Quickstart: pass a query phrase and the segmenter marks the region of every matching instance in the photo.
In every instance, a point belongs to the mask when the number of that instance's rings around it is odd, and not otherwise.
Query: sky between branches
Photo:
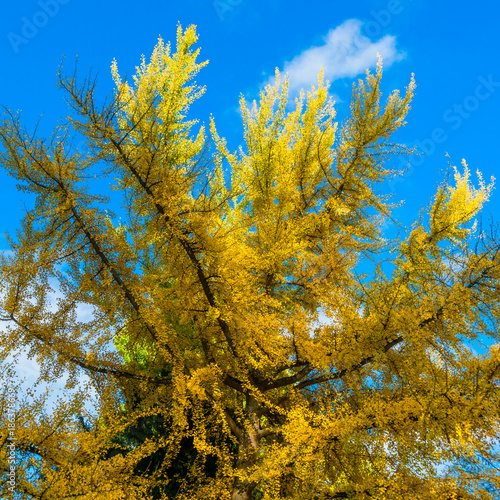
[[[499,37],[497,23],[500,6],[482,1],[470,4],[445,1],[403,0],[360,1],[353,4],[321,0],[310,2],[275,0],[188,0],[184,2],[148,1],[140,3],[113,0],[108,2],[65,0],[9,2],[3,7],[0,19],[0,104],[23,112],[24,123],[32,130],[42,112],[39,135],[49,135],[59,119],[69,114],[62,95],[55,87],[56,73],[63,57],[68,71],[72,70],[77,56],[80,75],[85,76],[91,69],[99,75],[99,93],[103,97],[114,89],[109,67],[115,57],[122,74],[132,75],[143,53],[148,59],[159,36],[174,41],[177,23],[198,25],[200,60],[210,59],[210,64],[200,73],[197,82],[207,86],[207,92],[192,108],[190,116],[208,124],[210,113],[214,115],[219,132],[228,139],[229,148],[235,150],[242,141],[242,129],[238,106],[240,92],[249,100],[258,98],[259,90],[272,80],[276,67],[289,74],[291,96],[315,83],[320,67],[324,67],[341,121],[347,116],[352,80],[363,76],[366,68],[375,68],[378,52],[384,59],[384,88],[386,95],[394,88],[404,89],[414,71],[417,84],[416,94],[406,127],[396,135],[395,140],[417,148],[425,155],[394,163],[396,167],[411,165],[406,175],[388,184],[384,191],[394,193],[406,203],[394,213],[402,224],[411,224],[418,216],[420,208],[427,207],[448,164],[447,152],[456,166],[465,157],[472,172],[479,168],[487,180],[499,170],[496,152],[500,134],[497,118],[500,114],[500,67],[498,55]],[[5,231],[13,234],[30,202],[15,190],[15,182],[0,171],[1,197],[0,251],[8,250]],[[29,384],[36,378],[36,364],[22,356],[19,368]],[[495,189],[485,211],[485,219],[500,212],[500,196]]]

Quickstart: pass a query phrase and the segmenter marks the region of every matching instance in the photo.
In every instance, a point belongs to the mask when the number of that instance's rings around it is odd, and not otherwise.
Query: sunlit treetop
[[[23,498],[97,498],[258,499],[411,499],[494,498],[481,484],[500,485],[494,466],[437,474],[437,466],[478,455],[494,461],[494,441],[498,438],[499,312],[499,247],[494,234],[476,221],[493,188],[480,177],[475,188],[467,164],[439,188],[432,204],[406,235],[388,242],[381,229],[395,207],[381,189],[396,174],[394,158],[412,151],[391,141],[394,134],[405,122],[415,85],[412,77],[405,91],[382,99],[382,63],[353,85],[350,114],[339,120],[321,72],[317,84],[290,104],[287,77],[279,74],[252,105],[240,99],[244,143],[233,153],[211,119],[208,132],[188,116],[190,105],[205,92],[193,79],[207,63],[198,63],[195,27],[178,28],[176,52],[160,38],[148,63],[144,57],[131,84],[121,79],[116,61],[111,65],[116,90],[101,107],[94,101],[95,80],[58,75],[74,114],[48,140],[33,136],[22,127],[19,116],[6,110],[0,130],[2,167],[37,199],[33,210],[27,213],[1,264],[2,360],[22,344],[41,365],[41,380],[51,386],[66,372],[70,383],[85,373],[99,396],[98,412],[75,424],[74,414],[83,415],[84,397],[69,399],[48,417],[39,403],[27,401],[18,417],[18,489]],[[91,179],[98,173],[113,177],[113,188],[123,196],[122,221],[119,225],[106,209],[104,193],[95,193]],[[493,347],[481,356],[468,346],[476,338]],[[93,308],[92,318],[84,322],[77,314],[82,303]],[[85,154],[72,148],[72,132],[85,140]],[[365,262],[376,263],[372,274],[359,275]],[[0,457],[7,472],[6,440]],[[55,304],[48,294],[56,287],[60,297]],[[2,493],[8,491],[6,471],[1,480]]]

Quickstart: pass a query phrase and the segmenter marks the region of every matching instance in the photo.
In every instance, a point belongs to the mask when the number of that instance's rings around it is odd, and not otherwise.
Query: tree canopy
[[[35,201],[1,263],[2,361],[22,345],[41,364],[41,380],[50,387],[66,372],[69,386],[84,373],[99,396],[98,414],[84,416],[85,390],[46,413],[41,398],[24,402],[16,416],[16,489],[21,498],[143,499],[156,498],[233,500],[266,499],[425,499],[492,498],[491,485],[500,486],[493,445],[499,436],[499,318],[500,247],[493,228],[487,232],[477,220],[493,188],[479,176],[475,187],[466,161],[438,190],[428,208],[407,234],[389,241],[381,229],[395,207],[381,189],[395,175],[394,158],[412,151],[390,139],[405,122],[415,86],[413,76],[404,92],[393,91],[382,103],[382,63],[353,84],[350,114],[340,122],[321,73],[317,84],[290,104],[287,79],[276,72],[276,83],[266,87],[253,105],[240,98],[245,142],[233,154],[211,119],[208,131],[187,116],[191,104],[205,92],[193,79],[207,63],[198,61],[196,27],[178,28],[176,52],[160,38],[148,63],[143,57],[132,84],[121,79],[116,61],[112,65],[115,92],[101,105],[95,101],[96,80],[60,73],[58,82],[74,112],[47,140],[25,130],[18,115],[6,109],[0,128],[0,164]],[[96,176],[111,176],[123,202],[121,224],[107,208],[108,198],[94,189]],[[8,496],[8,421],[2,421],[1,493]],[[484,457],[481,467],[446,473],[438,468],[461,457]],[[474,352],[469,342],[479,338],[493,346],[485,355]],[[92,318],[84,321],[77,314],[82,303],[92,308]],[[85,149],[74,148],[74,135],[85,138]],[[56,286],[60,297],[55,304],[49,294]]]

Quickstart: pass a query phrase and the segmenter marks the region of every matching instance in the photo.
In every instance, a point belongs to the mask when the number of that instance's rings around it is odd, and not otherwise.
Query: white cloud
[[[325,44],[307,49],[290,61],[285,63],[283,71],[289,74],[290,95],[297,95],[301,88],[307,89],[317,82],[317,76],[323,65],[325,78],[331,82],[338,79],[348,77],[352,78],[362,73],[368,68],[375,67],[377,60],[377,53],[381,54],[385,68],[404,58],[405,54],[397,50],[395,36],[386,35],[378,40],[373,41],[362,33],[363,23],[357,19],[350,19],[328,32],[324,39]],[[274,77],[269,79],[267,83],[274,82]]]

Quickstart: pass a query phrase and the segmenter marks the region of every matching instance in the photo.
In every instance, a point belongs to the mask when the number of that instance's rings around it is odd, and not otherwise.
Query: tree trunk
[[[258,402],[251,396],[247,395],[245,411],[249,427],[243,430],[239,443],[237,463],[237,470],[244,477],[236,477],[234,483],[231,500],[251,500],[252,492],[257,485],[256,481],[250,481],[245,477],[250,469],[255,465],[256,461],[259,442],[260,421],[256,416],[256,412],[258,408]]]
[[[256,453],[249,441],[249,435],[243,440],[247,443],[240,443],[237,462],[237,470],[245,474],[255,463]],[[235,480],[231,500],[250,500],[251,498],[252,492],[256,485],[256,483],[250,481],[244,477],[243,478],[237,477]]]

